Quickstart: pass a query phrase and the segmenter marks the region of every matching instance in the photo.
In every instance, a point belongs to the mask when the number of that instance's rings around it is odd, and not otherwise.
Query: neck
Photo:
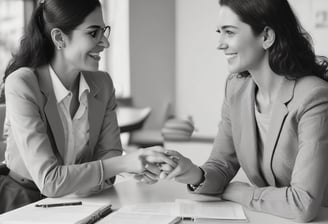
[[[53,59],[50,64],[60,80],[67,89],[73,92],[76,87],[78,86],[79,78],[80,71],[77,70],[72,68],[65,63],[63,57],[58,57],[58,56]]]
[[[284,77],[279,75],[278,75],[272,71],[268,63],[268,60],[264,60],[265,62],[261,64],[255,69],[249,70],[250,73],[252,78],[256,84],[258,88],[258,90],[257,94],[259,94],[265,101],[269,102],[273,102],[276,98],[279,92],[281,84],[283,83]]]

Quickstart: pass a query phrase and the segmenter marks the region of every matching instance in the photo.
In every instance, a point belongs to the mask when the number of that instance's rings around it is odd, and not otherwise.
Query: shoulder
[[[301,100],[310,100],[320,98],[328,100],[328,82],[322,79],[315,76],[308,76],[296,80],[295,84],[294,93],[294,98]]]
[[[5,89],[6,93],[9,92],[15,92],[26,93],[36,91],[34,90],[39,89],[38,85],[38,81],[33,69],[27,67],[23,67],[18,69],[12,73],[6,78],[5,83]]]
[[[92,72],[88,71],[86,72],[84,71],[83,73],[86,80],[89,84],[93,84],[97,86],[99,89],[99,87],[114,88],[113,86],[113,82],[110,76],[107,72],[100,71]]]
[[[289,108],[298,108],[299,111],[305,112],[311,109],[318,108],[319,105],[321,109],[328,110],[328,82],[317,77],[313,76],[308,76],[295,80],[294,94],[292,99],[289,104]]]
[[[246,77],[242,77],[238,74],[231,74],[227,77],[226,82],[226,93],[225,91],[226,96],[230,96],[239,95],[241,94],[253,85],[253,82],[250,76]]]

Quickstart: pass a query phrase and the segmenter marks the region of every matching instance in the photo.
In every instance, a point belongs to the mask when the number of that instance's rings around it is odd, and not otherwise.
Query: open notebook
[[[243,210],[242,206],[236,203],[221,200],[211,201],[199,201],[179,199],[174,202],[156,203],[147,203],[125,206],[107,216],[98,223],[101,224],[168,224],[179,223],[180,220],[193,220],[199,223],[216,223],[220,220],[225,220],[241,222],[247,222],[247,219]]]
[[[86,224],[93,223],[102,216],[104,216],[111,212],[111,205],[104,203],[88,203],[82,202],[82,205],[69,206],[49,207],[50,208],[37,207],[34,205],[38,203],[36,203],[11,211],[0,216],[0,223],[3,224],[54,224]],[[46,201],[47,204],[54,203],[62,203],[62,199],[60,200],[51,199]],[[64,201],[67,202],[74,202],[77,200],[71,199]],[[46,203],[43,200],[42,204]]]

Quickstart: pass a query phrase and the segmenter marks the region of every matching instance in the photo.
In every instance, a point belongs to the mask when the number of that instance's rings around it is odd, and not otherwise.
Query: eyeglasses
[[[103,27],[99,27],[93,30],[89,30],[91,31],[85,30],[81,30],[82,31],[88,31],[88,33],[90,36],[98,42],[102,39],[103,35],[107,40],[109,38],[111,30],[111,26],[107,26]],[[76,30],[80,30],[80,29],[74,29]]]

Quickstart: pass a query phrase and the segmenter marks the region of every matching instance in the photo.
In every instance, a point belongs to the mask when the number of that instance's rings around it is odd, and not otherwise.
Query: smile
[[[236,57],[237,55],[237,53],[232,53],[230,54],[225,54],[225,55],[228,61],[229,60],[230,60]]]
[[[96,53],[89,53],[89,56],[93,58],[94,60],[99,61],[101,58],[99,55],[100,52]]]

